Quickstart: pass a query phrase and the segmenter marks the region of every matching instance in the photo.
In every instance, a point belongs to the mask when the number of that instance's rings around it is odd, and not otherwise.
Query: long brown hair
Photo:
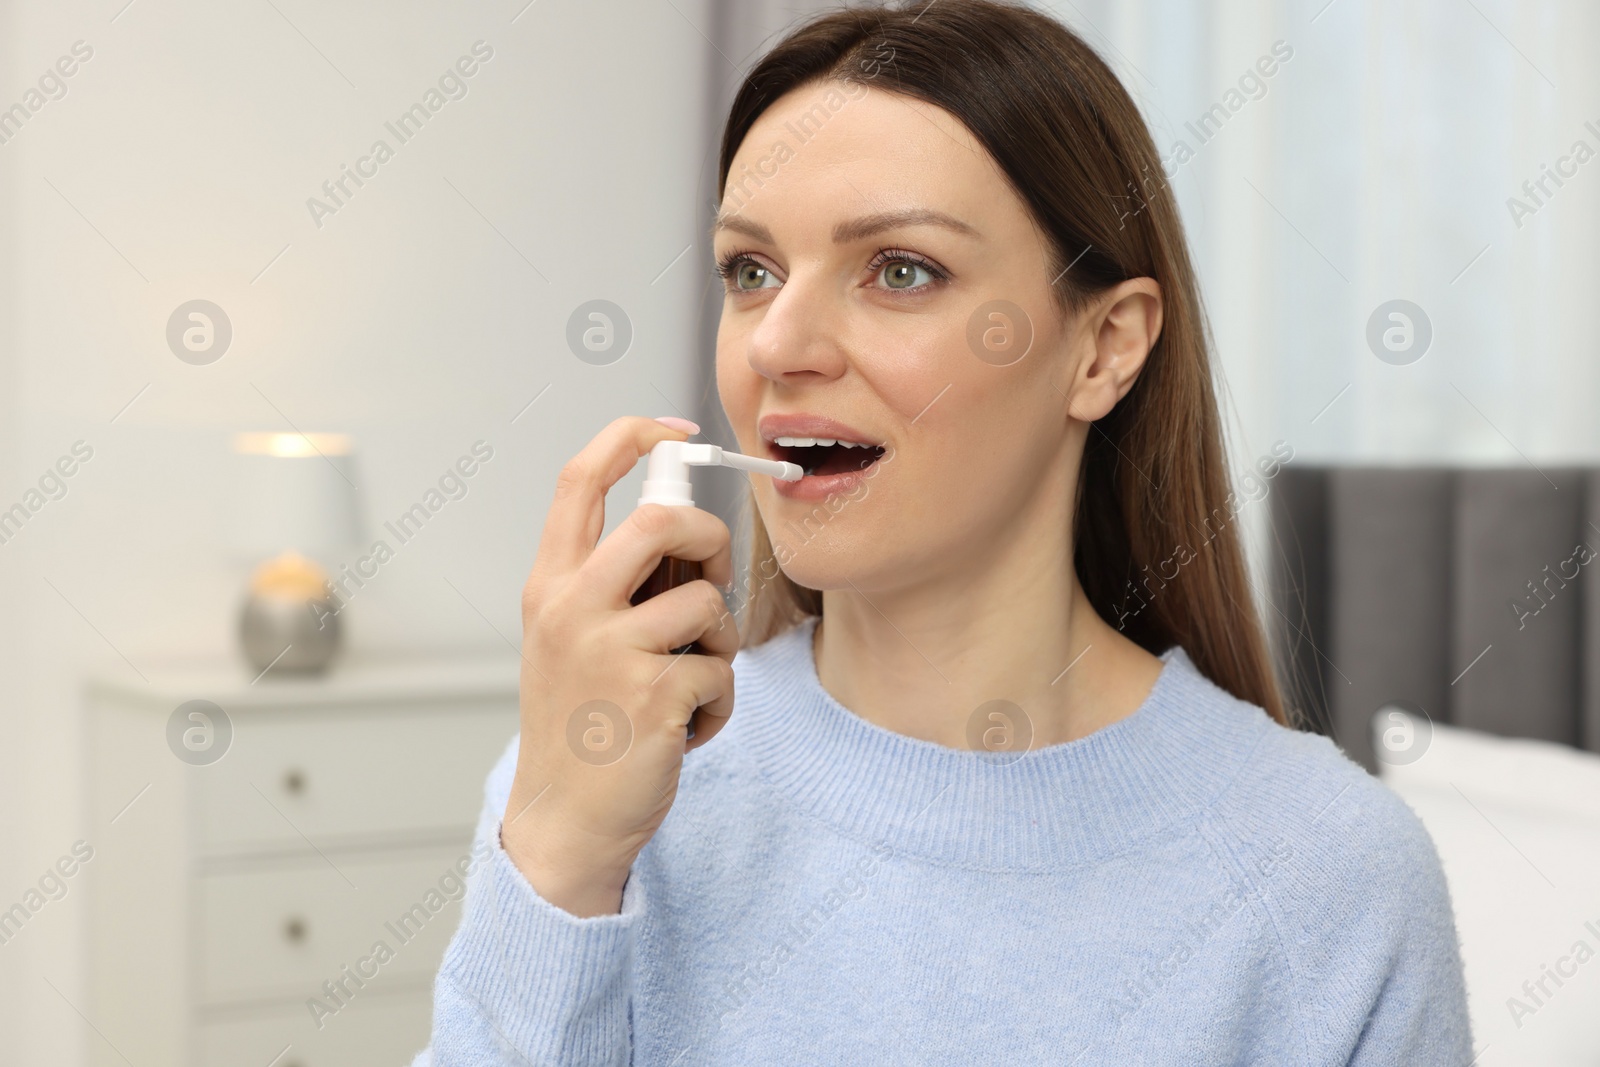
[[[1055,301],[1064,315],[1076,314],[1095,294],[1129,278],[1152,277],[1163,292],[1164,326],[1134,386],[1110,413],[1093,424],[1082,461],[1074,520],[1074,566],[1088,599],[1102,617],[1153,654],[1179,643],[1204,675],[1235,696],[1260,706],[1282,724],[1287,718],[1254,602],[1237,527],[1210,364],[1208,331],[1178,212],[1150,134],[1132,99],[1103,60],[1070,29],[1044,14],[996,0],[920,0],[911,6],[890,4],[834,10],[801,23],[765,55],[745,77],[730,110],[721,144],[718,195],[724,197],[733,157],[758,115],[787,92],[818,80],[862,84],[936,105],[963,122],[997,162],[1049,240]],[[750,596],[743,618],[745,644],[758,644],[822,609],[822,593],[794,583],[774,565],[773,546],[758,512],[752,505]]]

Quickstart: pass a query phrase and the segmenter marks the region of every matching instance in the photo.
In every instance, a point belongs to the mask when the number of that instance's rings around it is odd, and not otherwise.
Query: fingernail
[[[690,434],[700,433],[700,428],[696,423],[683,418],[672,416],[665,416],[654,419],[671,428]]]

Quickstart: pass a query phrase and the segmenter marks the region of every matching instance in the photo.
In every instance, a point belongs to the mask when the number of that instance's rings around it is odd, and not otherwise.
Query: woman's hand
[[[617,913],[630,866],[671,808],[685,751],[706,743],[725,723],[734,703],[732,664],[739,637],[717,586],[731,583],[730,534],[722,520],[697,508],[648,505],[636,509],[602,543],[605,493],[662,439],[686,439],[687,433],[651,419],[627,416],[610,424],[562,468],[537,555],[522,596],[521,736],[516,773],[502,825],[502,845],[542,898],[579,917]],[[704,577],[631,607],[628,599],[665,556],[703,561]],[[668,653],[695,641],[706,654]],[[686,742],[685,731],[697,706],[696,737]]]

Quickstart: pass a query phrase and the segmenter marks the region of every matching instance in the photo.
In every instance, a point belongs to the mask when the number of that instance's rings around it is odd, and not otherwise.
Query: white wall
[[[443,5],[292,1],[225,3],[106,0],[90,4],[0,2],[0,107],[8,107],[80,39],[94,54],[0,152],[0,508],[9,507],[74,440],[88,441],[95,455],[0,553],[0,897],[8,907],[73,840],[117,831],[84,822],[79,685],[91,670],[128,676],[165,658],[229,655],[241,570],[226,554],[229,434],[241,430],[320,430],[352,433],[370,532],[415,501],[478,438],[492,443],[496,458],[355,598],[345,615],[352,652],[504,646],[448,579],[510,639],[520,635],[517,600],[560,463],[616,413],[696,414],[696,318],[709,260],[695,230],[704,189],[704,5],[694,0],[537,1]],[[62,997],[82,1005],[80,900],[69,893],[0,948],[0,1063],[74,1063],[97,1038]],[[580,363],[563,340],[567,316],[580,302],[603,297],[622,305],[636,328],[631,352],[609,367]],[[163,338],[172,309],[194,297],[215,301],[231,318],[235,338],[222,360],[204,367],[178,361]],[[408,145],[383,128],[481,38],[495,53]],[[381,136],[397,151],[337,214],[314,226],[305,201]],[[636,475],[614,498],[612,521],[637,494]]]

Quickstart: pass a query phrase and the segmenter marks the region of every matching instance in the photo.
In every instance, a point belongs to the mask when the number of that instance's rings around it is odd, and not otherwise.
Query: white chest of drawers
[[[498,657],[454,660],[350,663],[319,680],[259,679],[225,667],[149,673],[149,682],[97,681],[89,689],[90,860],[80,872],[89,894],[89,1017],[101,1033],[90,1040],[92,1064],[153,1064],[180,1067],[399,1067],[429,1041],[432,977],[459,917],[460,873],[467,866],[486,773],[517,729],[517,659]],[[168,740],[168,720],[180,704],[206,700],[225,711],[233,735],[222,758],[201,766],[180,760]]]

